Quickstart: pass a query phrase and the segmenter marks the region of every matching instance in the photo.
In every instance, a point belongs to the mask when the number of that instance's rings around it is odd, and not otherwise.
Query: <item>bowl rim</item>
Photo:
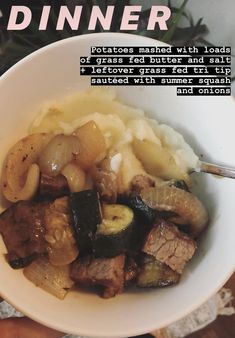
[[[66,328],[69,334],[72,334],[92,337],[97,338],[116,338],[139,335],[162,328],[186,316],[199,307],[223,287],[223,286],[233,273],[235,270],[235,263],[234,263],[227,275],[213,288],[211,290],[203,299],[194,300],[192,305],[182,311],[180,308],[178,312],[162,321],[161,327],[157,327],[154,324],[150,327],[149,325],[145,326],[143,321],[141,329],[129,328],[120,329],[118,336],[112,331],[103,333],[91,334],[89,330],[74,331],[73,329]],[[101,33],[92,33],[75,36],[57,41],[41,48],[26,56],[15,64],[3,74],[0,76],[0,84],[19,68],[25,63],[49,50],[61,45],[65,45],[72,40],[77,40],[78,42],[89,39],[93,39],[98,36],[101,37],[113,37],[115,34],[115,39],[119,37],[122,39],[123,37],[130,38],[132,42],[141,43],[141,41],[146,42],[147,40],[154,45],[165,46],[170,46],[169,44],[147,37],[128,33],[108,32],[103,32]],[[45,316],[38,317],[26,309],[23,304],[16,304],[12,298],[1,292],[1,296],[8,302],[17,308],[21,312],[28,317],[43,325],[48,326],[53,329],[61,331],[64,331],[65,328],[63,324],[54,320],[49,323],[46,321]],[[229,99],[235,103],[231,96],[226,98]]]

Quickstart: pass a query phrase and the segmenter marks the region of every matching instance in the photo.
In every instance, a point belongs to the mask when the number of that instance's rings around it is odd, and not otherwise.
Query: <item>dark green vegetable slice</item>
[[[134,212],[136,216],[136,221],[133,227],[132,234],[130,249],[133,252],[138,252],[141,248],[148,232],[149,232],[156,218],[162,218],[166,219],[176,214],[166,211],[158,211],[151,208],[146,204],[143,201],[140,196],[130,196],[123,199],[124,203],[130,207]]]
[[[129,246],[130,238],[132,227],[134,223],[134,214],[132,210],[126,206],[118,204],[108,204],[102,206],[102,211],[103,219],[101,224],[99,224],[97,230],[93,244],[94,253],[96,257],[105,257],[109,258],[114,257],[122,253],[126,252]]]
[[[129,206],[134,212],[137,216],[140,221],[141,219],[141,222],[146,224],[147,226],[151,226],[154,222],[157,217],[166,219],[175,215],[175,213],[167,211],[159,211],[151,208],[145,203],[144,202],[139,195],[135,195],[137,196],[131,196],[127,199],[125,204]]]
[[[145,255],[143,258],[141,266],[140,271],[137,278],[137,285],[140,287],[163,287],[173,285],[178,283],[181,275],[174,271],[169,267],[165,264],[160,262],[153,257],[149,255]]]
[[[79,192],[75,193],[72,193],[69,198],[69,202],[71,211],[72,218],[72,222],[74,233],[80,253],[86,253],[92,251],[92,241],[95,233],[97,229],[97,225],[101,223],[102,219],[99,198],[98,193],[92,190],[88,190]]]
[[[144,223],[151,224],[154,222],[154,221],[157,215],[157,211],[151,208],[146,204],[143,202],[140,196],[130,196],[130,197],[127,203],[134,211],[137,215],[140,218],[146,222]]]
[[[8,258],[9,265],[14,269],[20,269],[25,267],[32,263],[32,261],[33,261],[37,258],[37,254],[33,254],[31,255],[23,258],[9,259]]]
[[[176,180],[178,181],[173,181],[170,185],[170,186],[174,186],[180,189],[184,190],[188,192],[190,192],[189,188],[185,182],[184,180]]]
[[[119,196],[119,200],[121,204],[125,204],[132,209],[135,215],[135,222],[133,226],[130,244],[130,251],[135,252],[139,251],[143,245],[143,242],[148,232],[149,232],[157,214],[156,210],[149,208],[142,200],[140,196],[135,195],[135,196],[132,195],[128,196]]]

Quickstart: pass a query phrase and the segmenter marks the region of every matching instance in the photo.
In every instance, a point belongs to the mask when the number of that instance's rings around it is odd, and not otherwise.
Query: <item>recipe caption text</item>
[[[93,46],[90,51],[90,55],[80,57],[80,76],[90,76],[90,85],[96,86],[177,86],[177,95],[231,95],[231,47],[176,47],[168,46],[164,47],[148,46],[129,47],[113,46],[104,47],[98,46]]]

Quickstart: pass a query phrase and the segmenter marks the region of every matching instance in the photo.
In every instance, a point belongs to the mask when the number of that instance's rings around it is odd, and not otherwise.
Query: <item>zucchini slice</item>
[[[102,219],[99,198],[98,193],[92,190],[88,190],[79,192],[75,193],[72,193],[69,198],[69,202],[71,211],[72,219],[72,223],[76,240],[80,253],[86,253],[92,251],[92,241],[95,233],[97,229],[97,225],[101,223]]]
[[[126,205],[132,209],[136,217],[136,221],[133,228],[130,248],[132,252],[136,252],[140,251],[143,245],[144,239],[145,241],[146,236],[151,229],[156,219],[160,218],[167,219],[175,216],[175,213],[170,211],[159,211],[154,209],[150,207],[142,200],[141,196],[137,195],[126,196],[121,198],[122,203]]]
[[[96,257],[105,257],[110,258],[118,255],[127,251],[129,244],[132,227],[134,223],[134,214],[132,210],[126,206],[118,204],[106,204],[102,206],[102,212],[103,218],[102,222],[98,225],[93,246],[94,253]]]
[[[151,208],[145,204],[142,200],[140,196],[131,196],[131,195],[122,199],[124,204],[131,208],[136,216],[136,220],[132,230],[131,240],[130,247],[130,251],[135,252],[136,252],[140,251],[143,245],[144,240],[147,234],[150,230],[157,216],[157,211]]]
[[[170,217],[175,216],[174,212],[162,210],[162,211],[157,210],[153,209],[146,204],[141,198],[140,196],[130,196],[129,200],[127,204],[130,208],[134,210],[135,214],[137,214],[138,218],[148,226],[152,226],[156,218],[160,218],[167,219]]]
[[[157,211],[151,208],[146,204],[143,201],[140,196],[130,196],[128,200],[127,201],[129,207],[134,210],[134,211],[137,215],[139,219],[148,225],[152,225],[154,221],[157,216]]]
[[[178,283],[181,275],[174,271],[169,267],[165,264],[160,262],[153,257],[149,255],[145,255],[143,258],[141,266],[140,271],[137,278],[137,285],[140,287],[164,287],[176,284]]]

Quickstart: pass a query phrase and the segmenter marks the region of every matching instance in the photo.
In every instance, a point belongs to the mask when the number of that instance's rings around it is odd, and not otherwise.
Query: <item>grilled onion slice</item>
[[[54,176],[58,175],[66,164],[77,158],[80,151],[80,141],[76,136],[72,135],[68,136],[68,135],[59,134],[54,137],[47,145],[43,150],[40,155],[39,162],[39,166],[42,173],[50,176]]]
[[[3,168],[2,179],[2,190],[4,195],[6,199],[12,202],[16,202],[20,200],[28,200],[32,198],[36,192],[39,184],[39,178],[40,174],[39,169],[37,163],[39,155],[43,149],[51,139],[54,136],[51,134],[40,133],[29,135],[17,142],[10,150],[7,155],[5,163]]]
[[[74,284],[69,275],[70,271],[69,265],[61,266],[54,266],[49,263],[46,257],[41,257],[35,261],[30,265],[24,269],[24,275],[32,282],[37,286],[41,288],[55,296],[60,299],[64,299],[68,291]]]
[[[145,204],[154,209],[162,211],[162,210],[175,212],[185,224],[191,224],[190,233],[193,237],[197,237],[202,231],[206,226],[208,222],[208,215],[207,211],[203,205],[198,198],[191,193],[175,187],[171,185],[171,187],[164,185],[165,186],[147,188],[142,190],[140,195]]]

